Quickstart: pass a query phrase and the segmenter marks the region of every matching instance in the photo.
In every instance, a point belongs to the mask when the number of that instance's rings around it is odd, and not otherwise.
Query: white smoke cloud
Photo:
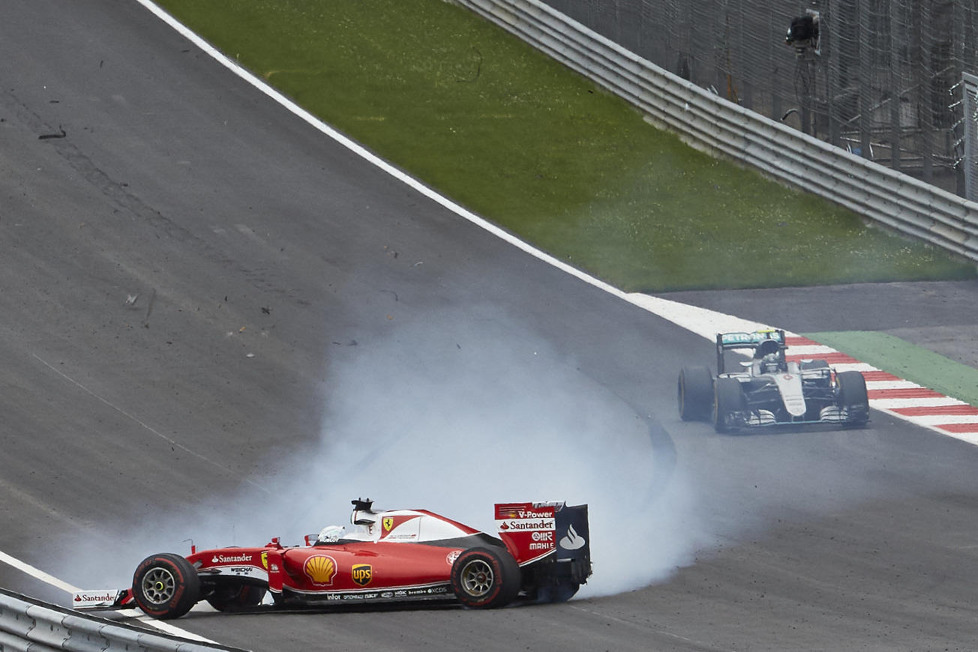
[[[556,500],[589,505],[593,575],[581,596],[604,595],[638,588],[668,577],[677,567],[692,562],[695,552],[713,541],[697,514],[696,498],[676,465],[670,439],[657,423],[636,412],[608,389],[577,369],[573,358],[556,352],[545,340],[493,309],[468,308],[465,312],[444,310],[412,323],[391,322],[390,334],[358,343],[329,364],[325,415],[320,440],[283,461],[278,471],[247,486],[239,496],[214,498],[193,509],[151,515],[145,524],[127,525],[109,549],[94,541],[90,557],[104,557],[83,567],[71,562],[72,580],[87,588],[127,585],[137,562],[149,554],[163,551],[188,552],[190,536],[200,549],[230,545],[262,545],[275,535],[292,544],[327,524],[347,524],[353,497],[374,498],[377,509],[425,508],[493,533],[493,502]],[[86,557],[75,541],[71,558]]]
[[[658,425],[636,412],[604,386],[577,370],[574,358],[558,354],[544,340],[495,310],[470,308],[464,313],[445,311],[393,329],[389,339],[364,343],[349,361],[333,366],[321,447],[306,456],[310,476],[326,477],[302,521],[320,524],[330,514],[343,519],[348,508],[351,497],[373,497],[379,508],[427,508],[492,533],[492,504],[499,501],[564,500],[571,504],[589,503],[594,574],[583,595],[599,595],[637,588],[668,576],[677,566],[691,562],[695,551],[711,539],[697,518],[693,496],[673,462],[671,448],[659,452],[653,442],[667,440]]]

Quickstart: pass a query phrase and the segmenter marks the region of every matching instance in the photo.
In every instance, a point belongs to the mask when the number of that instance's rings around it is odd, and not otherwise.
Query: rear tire
[[[453,565],[451,573],[451,587],[459,601],[465,606],[471,608],[498,608],[510,603],[516,598],[520,587],[520,570],[515,560],[507,551],[488,548],[472,548],[461,553]]]
[[[715,431],[719,433],[729,433],[737,428],[733,422],[732,415],[737,412],[743,412],[746,408],[745,397],[740,382],[734,378],[717,378],[715,385],[713,420]]]
[[[848,415],[845,425],[849,427],[862,427],[869,421],[869,413],[868,394],[865,379],[859,371],[845,371],[837,373],[836,378],[839,389],[839,407],[847,411]]]
[[[182,556],[168,553],[152,555],[141,562],[134,573],[132,589],[136,605],[149,615],[159,619],[175,619],[187,613],[199,600],[200,592],[200,579],[193,565]]]
[[[709,419],[713,406],[713,377],[708,367],[685,367],[681,370],[678,380],[678,405],[681,419],[685,421],[702,420]]]

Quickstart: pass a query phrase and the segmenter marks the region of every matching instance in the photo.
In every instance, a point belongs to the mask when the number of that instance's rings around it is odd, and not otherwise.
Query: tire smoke
[[[278,535],[285,545],[301,544],[303,536],[332,524],[348,524],[352,498],[373,498],[378,509],[424,508],[494,534],[493,507],[494,502],[556,500],[589,505],[593,575],[579,596],[606,595],[639,588],[668,577],[678,567],[693,562],[695,552],[712,541],[696,514],[695,499],[675,461],[670,438],[654,419],[639,413],[607,388],[578,369],[573,358],[558,352],[519,322],[491,309],[468,308],[465,314],[449,311],[426,314],[424,320],[392,326],[389,333],[350,348],[329,362],[325,416],[318,441],[286,456],[277,471],[252,481],[265,492],[244,483],[238,495],[213,498],[194,508],[154,515],[141,525],[126,524],[110,546],[94,541],[88,554],[72,545],[72,558],[88,557],[92,562],[73,566],[70,580],[83,587],[128,586],[133,568],[148,554],[166,551],[188,554],[191,538],[198,550],[233,545],[258,547]]]

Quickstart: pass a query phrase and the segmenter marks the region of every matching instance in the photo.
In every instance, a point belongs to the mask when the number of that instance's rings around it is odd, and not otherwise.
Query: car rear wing
[[[738,332],[718,333],[716,337],[717,359],[718,373],[725,373],[724,352],[731,350],[748,350],[755,351],[769,348],[777,352],[783,359],[786,346],[786,338],[784,329],[768,329],[751,332]]]
[[[495,505],[495,517],[498,534],[521,567],[552,556],[558,561],[582,561],[590,568],[589,527],[587,505],[569,506],[562,502],[528,502],[524,503],[504,503]]]

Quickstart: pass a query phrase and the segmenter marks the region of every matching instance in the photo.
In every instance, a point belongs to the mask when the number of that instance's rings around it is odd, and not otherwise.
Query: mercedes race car
[[[865,379],[859,371],[834,371],[825,360],[788,360],[786,354],[786,338],[783,330],[764,330],[751,333],[743,332],[719,333],[716,337],[716,346],[718,373],[715,377],[708,367],[683,367],[678,378],[678,407],[682,420],[712,420],[716,431],[723,433],[773,426],[822,423],[835,424],[845,427],[861,427],[869,421],[869,407]],[[726,359],[740,353],[740,360]],[[743,359],[743,352],[749,354],[749,360]]]
[[[333,526],[306,537],[305,546],[283,546],[277,537],[262,547],[232,547],[193,552],[188,556],[166,553],[148,556],[135,570],[131,589],[75,593],[72,605],[78,610],[136,607],[153,617],[166,620],[181,617],[202,599],[220,612],[258,607],[269,592],[276,607],[438,600],[454,600],[469,608],[499,608],[519,599],[538,602],[558,602],[570,599],[591,574],[587,505],[571,506],[557,502],[495,504],[495,516],[498,538],[426,510],[375,511],[370,500],[353,500],[352,528]]]

